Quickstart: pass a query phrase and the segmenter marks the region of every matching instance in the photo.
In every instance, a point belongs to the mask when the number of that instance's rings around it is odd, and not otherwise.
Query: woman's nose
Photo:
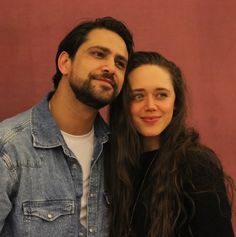
[[[148,96],[146,102],[146,109],[149,110],[153,111],[157,109],[156,102],[155,104],[155,100],[152,96]]]

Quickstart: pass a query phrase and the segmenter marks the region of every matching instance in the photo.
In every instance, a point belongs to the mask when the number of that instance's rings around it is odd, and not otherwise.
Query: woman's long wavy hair
[[[111,236],[115,237],[128,236],[132,203],[135,198],[133,195],[133,185],[135,174],[139,165],[139,158],[142,151],[142,141],[140,136],[134,127],[131,120],[130,109],[131,94],[128,77],[131,71],[143,65],[157,65],[170,73],[175,94],[175,101],[173,117],[170,123],[160,136],[160,154],[157,162],[155,162],[151,173],[152,181],[144,191],[149,193],[147,202],[148,202],[149,223],[147,236],[152,237],[156,236],[165,237],[170,237],[175,236],[176,232],[190,219],[193,214],[188,212],[183,205],[183,200],[188,199],[194,212],[194,204],[190,197],[183,190],[183,177],[190,177],[189,182],[191,186],[191,169],[190,176],[183,174],[183,168],[186,164],[191,162],[191,158],[186,155],[189,149],[200,150],[205,149],[209,155],[209,170],[216,166],[222,177],[229,181],[232,188],[232,180],[228,177],[224,175],[220,162],[214,152],[200,144],[198,133],[193,129],[189,129],[186,125],[186,89],[181,70],[172,62],[166,59],[161,55],[155,52],[137,52],[132,55],[127,66],[126,77],[123,88],[119,96],[110,106],[110,114],[111,140],[106,159],[106,165],[107,185],[111,198],[111,210],[110,214],[111,226]]]

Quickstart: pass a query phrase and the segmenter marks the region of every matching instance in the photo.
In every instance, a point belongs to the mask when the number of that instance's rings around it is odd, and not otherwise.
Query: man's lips
[[[94,80],[96,80],[107,83],[113,87],[115,86],[115,84],[113,80],[105,78],[94,78]]]

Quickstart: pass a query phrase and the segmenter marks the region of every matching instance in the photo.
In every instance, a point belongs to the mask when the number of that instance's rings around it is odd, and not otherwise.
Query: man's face
[[[79,48],[74,58],[71,63],[70,70],[68,74],[68,78],[70,86],[78,100],[83,103],[94,108],[98,109],[110,103],[119,93],[123,84],[126,67],[128,58],[128,54],[125,42],[119,35],[111,31],[104,29],[94,29],[87,34],[87,39]]]

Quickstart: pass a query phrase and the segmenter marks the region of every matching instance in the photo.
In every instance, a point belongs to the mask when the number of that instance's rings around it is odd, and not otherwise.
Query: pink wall
[[[1,96],[0,105],[0,120],[13,115],[31,106],[41,98],[46,92],[52,88],[51,77],[54,72],[54,59],[59,41],[75,24],[87,18],[110,15],[125,21],[133,32],[136,43],[136,50],[156,50],[173,60],[182,67],[188,84],[191,97],[191,107],[190,122],[200,130],[204,142],[213,148],[219,155],[227,172],[236,180],[236,168],[234,159],[236,152],[236,112],[235,108],[236,98],[236,68],[235,64],[236,46],[236,19],[235,14],[236,4],[235,0],[227,0],[223,1],[213,0],[202,1],[198,0],[163,1],[159,0],[149,0],[148,2],[140,0],[113,1],[105,0],[79,0],[49,0],[45,2],[25,0],[17,1],[1,1],[0,6],[0,62],[1,68],[0,91]]]

